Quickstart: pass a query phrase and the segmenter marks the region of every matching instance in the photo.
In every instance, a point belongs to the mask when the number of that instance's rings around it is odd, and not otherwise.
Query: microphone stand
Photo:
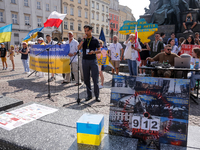
[[[37,54],[35,55],[37,56],[46,51],[48,52],[48,95],[46,96],[34,97],[36,98],[49,97],[47,98],[53,102],[55,101],[52,99],[52,96],[55,96],[59,94],[51,95],[50,88],[50,82],[49,81],[50,77],[49,74],[50,76],[49,62],[50,62],[49,57],[49,49],[57,45],[59,43],[52,45],[44,50]],[[37,71],[33,71],[28,77],[34,73],[35,72]]]
[[[70,66],[71,64],[77,55],[78,57],[78,97],[76,102],[68,103],[69,104],[64,104],[63,107],[64,107],[71,104],[77,103],[79,105],[80,103],[84,103],[83,104],[88,106],[91,107],[90,105],[83,102],[81,102],[81,100],[79,96],[80,92],[79,94],[79,83],[80,85],[79,78],[79,74],[80,70],[79,63],[79,52],[80,54],[79,49],[72,59],[69,64]]]

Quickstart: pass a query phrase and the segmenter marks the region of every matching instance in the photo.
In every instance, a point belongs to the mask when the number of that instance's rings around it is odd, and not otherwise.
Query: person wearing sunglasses
[[[148,57],[147,60],[149,60],[151,62],[158,61],[160,63],[167,63],[171,65],[172,66],[174,66],[174,58],[176,57],[180,57],[176,54],[171,52],[172,50],[172,48],[170,44],[167,44],[164,48],[164,52],[162,52],[158,54],[154,57],[152,58]],[[158,70],[158,72],[157,72],[159,77],[163,77],[170,78],[172,76],[172,72],[168,70]]]

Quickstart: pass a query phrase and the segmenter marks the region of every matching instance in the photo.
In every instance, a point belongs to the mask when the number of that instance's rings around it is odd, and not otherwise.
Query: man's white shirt
[[[112,45],[111,43],[108,49],[110,50],[111,54],[111,60],[114,60],[119,61],[120,59],[120,52],[123,47],[122,46],[120,43],[115,43],[117,44],[112,43]]]
[[[74,39],[69,43],[69,40],[68,41],[67,40],[65,44],[69,44],[70,45],[70,52],[68,52],[73,54],[78,51],[78,45],[79,45],[79,42],[77,40]],[[78,58],[76,54],[75,58],[73,56],[69,58],[72,60],[73,59],[73,61],[72,62],[78,62]],[[74,58],[74,59],[73,59]]]

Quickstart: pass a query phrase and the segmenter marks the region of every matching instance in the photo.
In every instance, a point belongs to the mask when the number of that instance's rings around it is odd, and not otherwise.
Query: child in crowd
[[[200,48],[196,48],[198,47],[194,48],[193,47],[192,53],[192,57],[193,57],[191,61],[194,66],[195,69],[199,69],[200,67]],[[191,80],[190,85],[191,83],[191,93],[194,93],[194,89],[195,85],[197,79],[200,79],[200,72],[195,72],[193,73],[192,74],[190,80]]]
[[[14,53],[15,55],[14,51],[15,53],[14,47],[15,46],[11,45],[9,51],[9,53],[8,58],[9,56],[12,63],[12,68],[14,68],[10,71],[15,71],[14,58]]]

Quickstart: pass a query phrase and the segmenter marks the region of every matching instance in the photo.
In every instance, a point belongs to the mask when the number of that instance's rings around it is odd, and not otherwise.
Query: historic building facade
[[[62,13],[67,14],[67,15],[63,21],[62,26],[63,24],[63,39],[66,40],[67,40],[68,36],[68,31],[72,31],[74,35],[74,38],[79,41],[81,40],[84,34],[84,28],[83,30],[84,25],[89,24],[90,22],[90,0],[62,0]]]
[[[19,45],[28,33],[32,30],[36,28],[42,27],[44,22],[46,22],[47,19],[51,12],[54,11],[61,12],[61,5],[60,0],[0,0],[0,27],[10,24],[13,24],[12,30],[11,45]],[[52,32],[56,30],[61,33],[61,27],[57,28],[51,27],[53,28],[45,28],[41,31],[44,33],[44,37],[47,34],[52,34]],[[60,39],[60,35],[59,37],[55,37],[53,38]]]
[[[106,40],[108,43],[109,39],[109,7],[110,1],[108,0],[90,0],[90,23],[93,27],[93,34],[96,38],[100,38],[99,37],[101,30],[102,29],[103,29],[105,37],[106,37]]]

